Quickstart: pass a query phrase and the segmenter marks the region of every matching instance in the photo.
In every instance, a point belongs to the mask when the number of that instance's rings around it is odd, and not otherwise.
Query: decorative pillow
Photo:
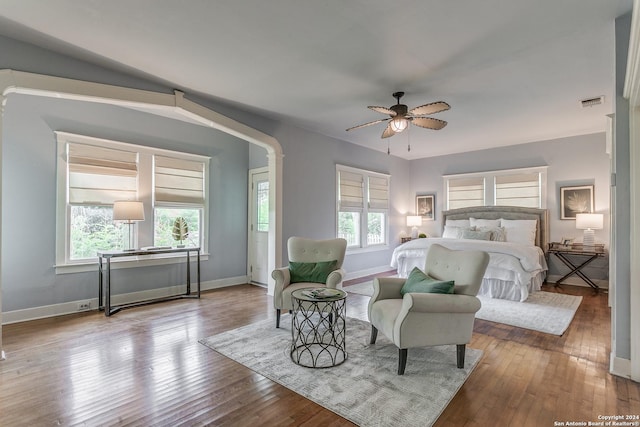
[[[490,240],[491,238],[491,231],[484,231],[467,229],[463,231],[462,236],[463,239],[486,240]]]
[[[499,219],[482,219],[470,218],[470,225],[473,227],[500,227],[501,225],[501,220]]]
[[[536,231],[535,229],[517,228],[505,228],[506,238],[506,242],[520,244],[528,246],[535,246],[535,239]]]
[[[462,238],[462,233],[463,235],[464,230],[468,230],[471,228],[463,227],[451,226],[445,225],[442,237],[445,238],[458,239]]]
[[[418,267],[414,267],[400,291],[402,295],[409,293],[427,293],[450,294],[454,294],[454,281],[440,281],[429,276],[422,271]]]
[[[477,230],[480,231],[489,231],[491,234],[490,240],[493,241],[501,242],[505,242],[506,240],[506,236],[505,229],[501,227],[478,227]]]
[[[329,274],[337,268],[337,260],[321,262],[314,263],[294,262],[289,262],[290,278],[290,282],[293,283],[302,282],[325,283]]]
[[[468,228],[471,227],[470,221],[468,219],[460,220],[455,220],[447,219],[445,226],[449,226],[458,227]]]

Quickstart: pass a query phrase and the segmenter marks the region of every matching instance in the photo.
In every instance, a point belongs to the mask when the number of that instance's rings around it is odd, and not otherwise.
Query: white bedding
[[[392,254],[391,266],[396,268],[400,277],[406,277],[414,267],[424,268],[427,252],[430,245],[436,243],[454,250],[482,250],[489,252],[490,260],[479,294],[490,297],[520,301],[525,301],[528,297],[530,292],[538,291],[543,281],[547,266],[543,251],[539,247],[522,245],[513,243],[466,239],[428,238],[422,238],[409,241],[397,247]]]

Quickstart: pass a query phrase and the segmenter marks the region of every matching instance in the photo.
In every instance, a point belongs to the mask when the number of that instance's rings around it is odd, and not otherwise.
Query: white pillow
[[[504,229],[511,228],[518,228],[531,229],[536,230],[537,220],[516,220],[500,219],[501,225]]]
[[[526,228],[521,228],[512,227],[508,228],[505,228],[506,238],[506,242],[520,244],[530,246],[535,246],[536,229]]]
[[[500,227],[501,225],[501,220],[499,219],[482,219],[470,218],[470,223],[471,227]]]
[[[464,231],[470,229],[467,227],[461,227],[445,225],[442,237],[445,238],[455,239],[459,239],[462,238],[462,235]]]
[[[470,224],[470,220],[466,219],[460,220],[455,220],[447,219],[445,226],[462,227],[463,227],[467,228],[471,226]]]

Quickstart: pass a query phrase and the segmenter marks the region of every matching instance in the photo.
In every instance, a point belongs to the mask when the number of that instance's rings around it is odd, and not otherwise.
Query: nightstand
[[[401,243],[405,243],[412,240],[412,238],[410,237],[401,237]]]
[[[581,244],[576,244],[565,246],[559,243],[550,243],[548,253],[553,254],[572,270],[555,282],[555,286],[560,285],[568,277],[575,274],[590,286],[597,291],[601,288],[591,280],[583,271],[584,267],[599,257],[604,257],[606,254],[603,244],[597,244],[593,246],[584,246]],[[576,265],[567,256],[582,258],[580,264]]]

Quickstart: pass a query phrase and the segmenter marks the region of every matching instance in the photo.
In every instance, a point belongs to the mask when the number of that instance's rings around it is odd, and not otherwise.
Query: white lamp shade
[[[420,216],[407,216],[406,219],[408,228],[409,227],[414,227],[421,226],[422,224],[422,217]]]
[[[576,214],[576,228],[585,230],[590,229],[594,230],[603,228],[603,214]]]
[[[134,201],[115,201],[113,207],[113,221],[124,221],[128,222],[137,221],[144,221],[145,218],[144,213],[144,207],[142,202]]]

